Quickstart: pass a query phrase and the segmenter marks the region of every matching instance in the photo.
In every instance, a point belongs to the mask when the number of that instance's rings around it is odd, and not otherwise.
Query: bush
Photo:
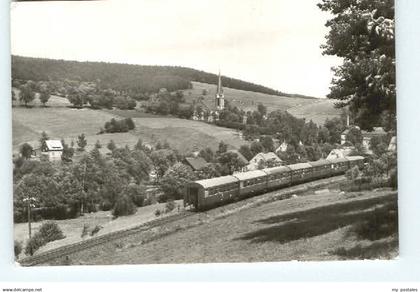
[[[176,205],[174,201],[175,200],[169,200],[165,205],[165,212],[168,213],[175,209]]]
[[[146,189],[144,186],[140,186],[135,184],[131,184],[129,185],[128,185],[124,192],[125,193],[130,197],[133,202],[137,207],[141,207],[145,205],[144,204],[146,196]]]
[[[25,249],[25,253],[26,255],[30,255],[32,256],[39,248],[47,243],[40,233],[37,232],[28,240]]]
[[[120,120],[115,120],[113,117],[110,121],[105,123],[104,125],[104,129],[100,129],[100,133],[106,132],[107,133],[126,132],[135,128],[135,124],[131,118],[128,118]]]
[[[388,180],[384,179],[372,179],[367,177],[363,177],[363,178],[357,180],[353,182],[347,182],[341,183],[339,187],[341,191],[350,192],[356,192],[366,190],[372,190],[378,188],[389,187],[390,184]]]
[[[396,167],[395,169],[390,170],[390,177],[389,181],[390,187],[393,187],[391,188],[396,189],[398,186],[398,175]]]
[[[366,219],[359,223],[354,226],[352,231],[357,234],[358,237],[364,239],[368,239],[372,241],[398,234],[398,212],[397,205],[396,201],[381,207],[376,208]]]
[[[133,118],[127,118],[124,120],[129,130],[133,130],[135,127],[135,125],[132,119]]]
[[[90,234],[92,236],[99,232],[103,227],[99,225],[96,225],[92,230]]]
[[[22,250],[22,245],[20,241],[14,240],[14,250],[15,258],[18,258]]]
[[[160,216],[162,212],[160,211],[162,210],[157,209],[154,214],[155,214],[156,217]]]
[[[112,213],[114,217],[124,216],[129,215],[135,214],[137,210],[135,205],[130,197],[126,195],[123,195],[123,196],[119,198],[115,204],[114,208]]]
[[[100,210],[104,211],[108,211],[112,209],[113,205],[112,204],[108,199],[104,199],[100,204],[99,209],[100,207]]]
[[[46,243],[49,242],[57,240],[62,239],[65,237],[56,222],[47,222],[43,224],[42,224],[38,232],[43,239],[44,239]]]
[[[129,97],[119,96],[115,98],[114,99],[114,104],[117,108],[122,110],[133,109],[136,107],[136,101]]]
[[[143,202],[143,206],[147,206],[153,204],[154,202],[151,197],[147,197]]]
[[[89,224],[88,226],[88,224],[84,224],[83,227],[81,235],[81,239],[82,238],[88,235]]]
[[[347,179],[351,181],[356,181],[359,177],[360,179],[361,173],[357,165],[355,166],[347,171],[346,171],[345,175]]]

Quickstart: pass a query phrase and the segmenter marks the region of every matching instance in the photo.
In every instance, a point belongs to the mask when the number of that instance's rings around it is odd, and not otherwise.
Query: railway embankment
[[[108,250],[118,250],[129,247],[133,248],[146,245],[151,242],[159,240],[177,233],[196,228],[200,228],[200,225],[207,224],[214,221],[232,216],[238,213],[280,200],[311,195],[314,195],[317,191],[321,192],[329,188],[333,188],[343,181],[344,177],[340,176],[316,181],[294,186],[253,197],[238,202],[200,213],[186,211],[167,217],[154,220],[138,226],[117,231],[99,236],[73,244],[38,254],[34,256],[23,259],[20,264],[26,266],[51,264],[56,265],[60,265],[65,264],[70,261],[74,264],[90,264],[79,259],[88,258],[93,254],[101,254],[101,251]],[[354,200],[360,198],[346,198],[344,194],[341,199],[347,199]]]

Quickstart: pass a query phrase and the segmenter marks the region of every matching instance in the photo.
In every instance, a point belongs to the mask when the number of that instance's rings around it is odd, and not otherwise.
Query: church
[[[215,96],[215,104],[216,110],[223,110],[225,106],[225,102],[224,97],[222,84],[220,72],[219,70],[218,81],[217,90]]]
[[[194,112],[192,118],[194,120],[199,120],[203,121],[212,122],[219,120],[219,112],[225,109],[225,100],[223,91],[222,80],[221,75],[219,70],[217,86],[213,104],[206,104],[202,98],[197,99],[194,103]]]

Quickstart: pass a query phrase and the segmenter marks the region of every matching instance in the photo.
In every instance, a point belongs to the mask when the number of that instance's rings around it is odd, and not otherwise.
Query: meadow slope
[[[293,97],[273,95],[256,92],[246,91],[224,87],[224,91],[225,99],[233,105],[246,111],[255,110],[260,102],[265,105],[269,111],[281,110],[286,111],[299,118],[304,118],[308,121],[312,119],[315,123],[322,124],[324,123],[325,119],[339,116],[340,110],[335,108],[334,107],[334,102],[328,99],[306,98]],[[193,85],[193,89],[184,90],[184,94],[187,102],[190,103],[200,97],[202,97],[204,103],[211,108],[214,102],[214,97],[217,89],[217,85],[197,82],[192,82]],[[207,94],[203,95],[203,90],[207,90]]]
[[[66,99],[54,96],[50,100],[48,107],[35,106],[31,108],[17,106],[13,107],[13,150],[17,152],[21,143],[28,142],[36,146],[43,130],[53,139],[65,139],[68,144],[72,141],[76,141],[78,135],[82,133],[86,135],[88,143],[87,150],[91,149],[98,140],[103,146],[112,139],[118,146],[133,145],[141,138],[143,142],[154,143],[166,141],[174,148],[183,153],[202,149],[206,147],[217,148],[220,141],[222,140],[231,146],[236,148],[243,144],[248,143],[240,138],[237,131],[200,122],[178,118],[146,115],[135,110],[130,111],[108,110],[76,109],[70,108]],[[120,119],[128,116],[132,117],[136,125],[136,129],[127,133],[97,134],[102,126],[112,118]]]
[[[366,220],[373,220],[378,212],[385,204],[396,209],[397,193],[387,190],[372,192],[342,194],[338,189],[322,189],[317,191],[311,190],[289,198],[246,207],[246,202],[254,198],[221,207],[205,212],[192,214],[184,219],[167,223],[163,226],[132,234],[122,239],[112,240],[102,245],[72,253],[69,257],[70,263],[83,265],[181,263],[248,262],[261,262],[299,260],[303,261],[319,260],[362,259],[368,258],[391,259],[398,255],[398,233],[392,233],[373,239],[361,238],[354,233],[354,227]],[[42,265],[61,265],[64,258],[58,258]],[[347,251],[348,255],[343,255],[343,251]]]

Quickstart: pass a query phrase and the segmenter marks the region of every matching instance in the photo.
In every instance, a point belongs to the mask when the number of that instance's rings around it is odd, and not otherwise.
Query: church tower
[[[225,103],[222,84],[221,78],[220,71],[219,69],[218,81],[217,90],[215,97],[215,105],[217,110],[223,110],[225,107]]]

